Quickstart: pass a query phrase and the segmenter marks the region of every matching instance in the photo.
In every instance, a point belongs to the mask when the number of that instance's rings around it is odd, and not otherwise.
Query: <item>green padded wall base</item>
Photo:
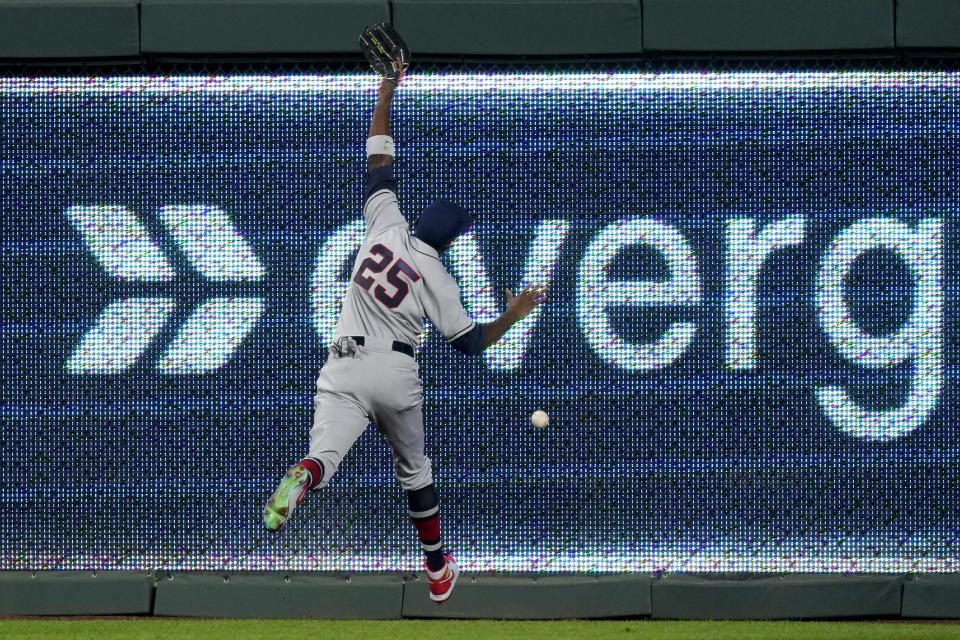
[[[396,619],[400,617],[403,595],[403,576],[399,574],[340,575],[272,572],[268,573],[184,573],[160,574],[157,584],[153,614],[161,616],[248,618]]]
[[[0,576],[0,616],[141,615],[243,618],[321,618],[336,619],[463,618],[534,619],[652,617],[658,619],[795,619],[885,617],[924,618],[960,618],[960,575],[763,575],[710,574],[705,576],[671,575],[658,579],[632,575],[462,575],[450,600],[441,607],[430,601],[425,577],[400,574],[222,573],[151,573],[132,571],[98,572],[66,571],[1,571]]]
[[[743,579],[717,578],[675,575],[654,582],[652,589],[652,614],[656,619],[790,619],[857,618],[871,616],[899,616],[903,577],[875,575],[817,575],[748,576]]]
[[[403,617],[428,618],[548,619],[637,617],[650,615],[650,579],[645,576],[616,575],[610,576],[542,576],[532,577],[510,576],[461,575],[449,600],[440,606],[429,599],[429,590],[425,575],[419,574],[416,579],[406,582],[404,590]]]
[[[154,579],[149,573],[127,571],[105,572],[57,571],[0,571],[0,615],[150,615]]]
[[[906,618],[912,617],[921,618],[947,618],[960,619],[960,575],[923,575],[904,582],[901,615]]]

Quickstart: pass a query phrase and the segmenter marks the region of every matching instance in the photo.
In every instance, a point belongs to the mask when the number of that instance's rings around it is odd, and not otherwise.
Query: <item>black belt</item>
[[[392,341],[392,350],[398,352],[405,354],[415,359],[415,350],[411,345],[398,341]],[[350,336],[350,338],[354,340],[358,346],[364,346],[365,342],[365,336]]]

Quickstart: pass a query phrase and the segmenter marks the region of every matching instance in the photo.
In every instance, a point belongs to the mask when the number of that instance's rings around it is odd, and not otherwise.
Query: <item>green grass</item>
[[[392,640],[469,640],[485,638],[501,640],[560,640],[578,638],[590,640],[623,639],[679,640],[775,640],[785,638],[856,640],[960,638],[960,624],[898,622],[715,622],[630,620],[626,621],[443,621],[417,620],[373,621],[283,620],[211,620],[150,618],[112,619],[62,619],[0,619],[0,639],[46,639],[46,638],[142,640],[201,640],[222,638],[228,640],[264,639],[299,640],[366,640],[380,638]]]

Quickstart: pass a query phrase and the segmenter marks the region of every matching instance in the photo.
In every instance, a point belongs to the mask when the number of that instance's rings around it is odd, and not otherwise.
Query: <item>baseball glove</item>
[[[397,83],[409,65],[410,55],[409,49],[398,33],[388,23],[381,23],[366,28],[359,38],[360,47],[374,71],[384,79]]]

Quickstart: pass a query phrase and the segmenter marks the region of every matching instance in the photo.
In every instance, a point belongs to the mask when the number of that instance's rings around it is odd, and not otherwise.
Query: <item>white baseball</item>
[[[549,416],[545,411],[541,410],[535,410],[531,415],[530,420],[532,425],[537,428],[542,428],[546,427],[549,423]]]

